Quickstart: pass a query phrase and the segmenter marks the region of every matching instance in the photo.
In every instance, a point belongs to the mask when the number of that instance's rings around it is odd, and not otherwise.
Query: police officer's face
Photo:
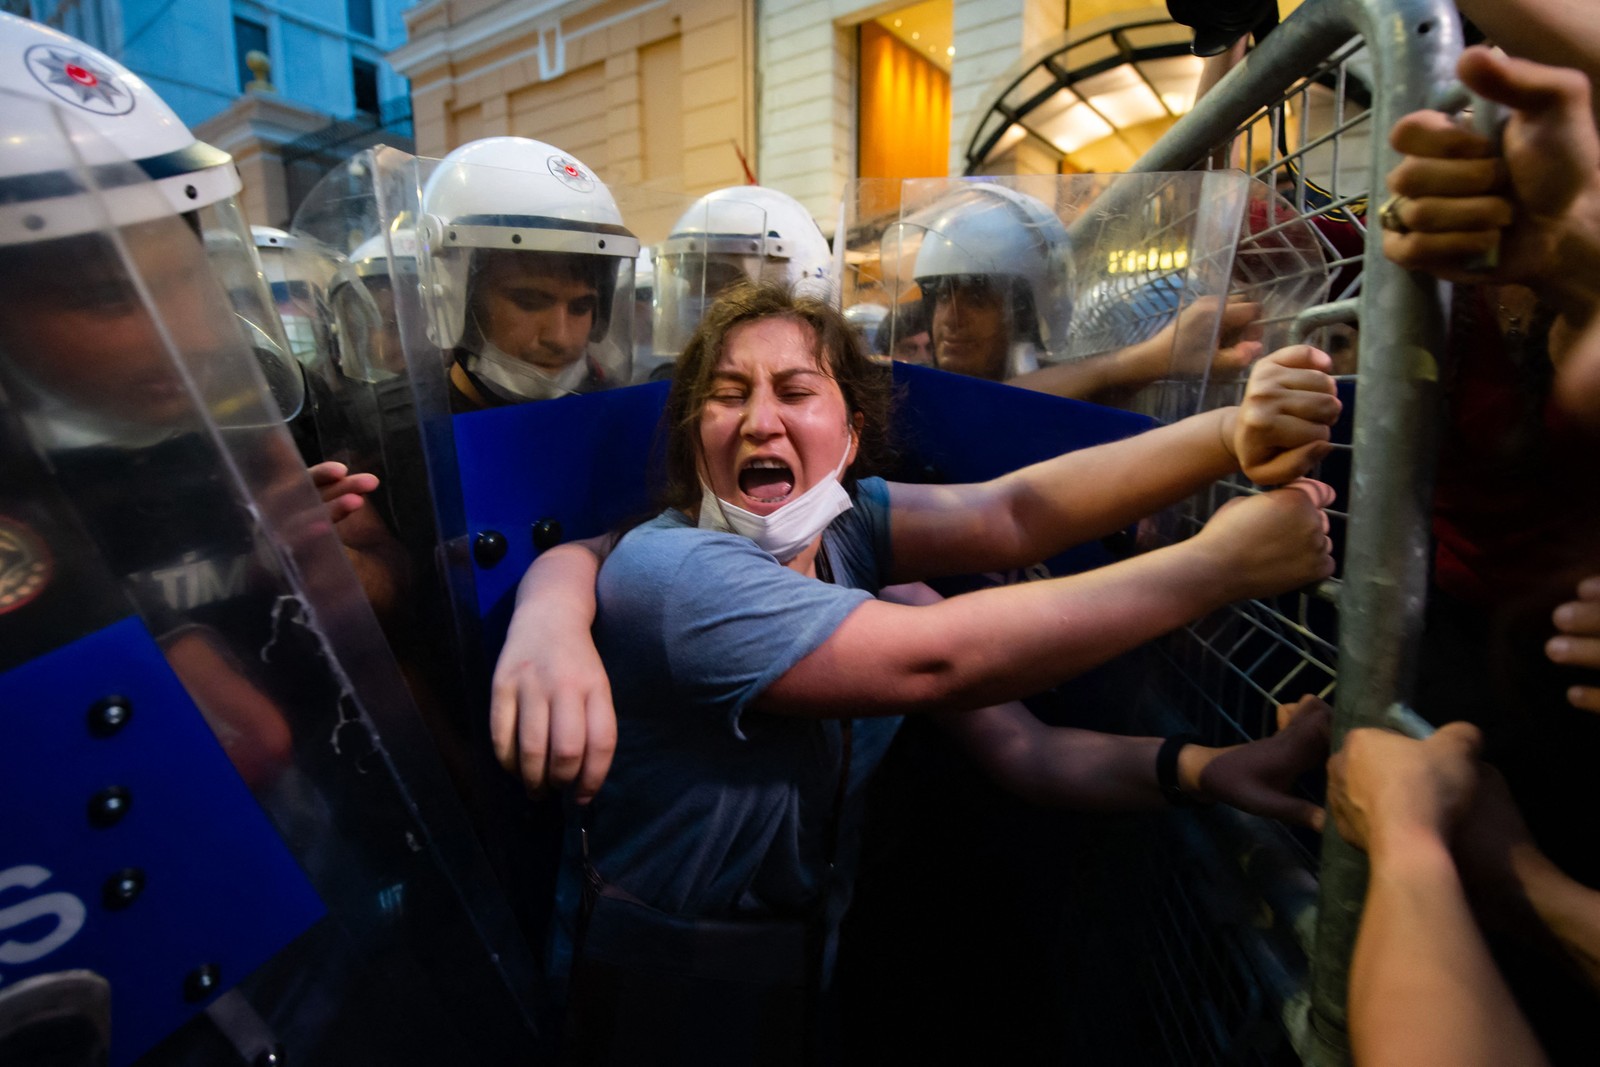
[[[6,270],[7,307],[0,316],[0,344],[37,384],[84,410],[155,424],[173,422],[190,408],[189,394],[154,316],[131,282],[122,260],[101,237],[93,236],[53,242],[54,247],[11,251],[17,270]],[[182,221],[174,218],[132,227],[122,231],[133,268],[141,275],[171,340],[197,372],[206,368],[208,355],[238,338],[222,292],[213,278],[201,243]]]
[[[927,366],[933,364],[933,347],[929,331],[924,330],[918,333],[896,339],[893,347],[892,358],[898,361]]]
[[[963,374],[996,380],[1003,380],[1010,343],[1010,332],[1002,294],[996,287],[985,282],[951,281],[940,286],[937,292],[932,317],[932,338],[935,364],[940,368]]]
[[[599,294],[583,269],[563,269],[562,256],[512,252],[489,255],[476,281],[478,325],[487,340],[508,355],[550,374],[560,371],[582,359],[598,312]]]

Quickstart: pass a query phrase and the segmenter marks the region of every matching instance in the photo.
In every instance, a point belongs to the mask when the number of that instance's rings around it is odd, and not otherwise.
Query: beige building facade
[[[476,137],[511,134],[543,139],[579,157],[613,186],[646,188],[686,198],[754,177],[801,200],[831,233],[844,184],[859,176],[859,138],[870,135],[860,114],[859,28],[869,20],[899,27],[898,13],[917,8],[917,17],[943,23],[940,49],[922,57],[947,75],[948,173],[963,173],[970,138],[1024,58],[1100,25],[1166,17],[1165,6],[1128,0],[934,0],[912,5],[890,0],[430,0],[407,11],[408,43],[387,57],[395,70],[411,79],[416,147],[421,155],[439,156]],[[1017,138],[983,161],[989,173],[1056,173],[1064,155],[1033,138]],[[670,219],[628,217],[647,242],[661,238]]]
[[[604,2],[522,3],[497,0],[436,0],[408,11],[409,43],[389,57],[394,68],[411,79],[416,148],[419,155],[439,156],[475,138],[503,135],[525,136],[553,143],[586,163],[613,187],[641,187],[687,198],[745,180],[745,162],[754,157],[756,142],[754,5],[747,0],[623,0]],[[663,238],[672,218],[639,218],[624,207],[631,226],[647,241]]]

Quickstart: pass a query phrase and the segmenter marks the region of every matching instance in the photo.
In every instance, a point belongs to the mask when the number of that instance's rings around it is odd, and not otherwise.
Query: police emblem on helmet
[[[23,59],[29,72],[46,90],[59,99],[97,114],[106,115],[119,115],[129,113],[135,105],[135,95],[121,84],[115,74],[91,57],[71,49],[40,43],[29,48]]]
[[[555,177],[571,188],[583,192],[593,191],[594,179],[581,165],[569,158],[557,154],[548,158],[548,168]]]

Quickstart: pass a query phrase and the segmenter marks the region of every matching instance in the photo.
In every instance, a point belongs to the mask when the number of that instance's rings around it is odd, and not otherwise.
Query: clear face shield
[[[330,300],[339,346],[339,373],[350,380],[369,383],[382,382],[404,375],[405,361],[395,309],[397,285],[414,287],[416,283],[415,261],[402,262],[396,276],[391,276],[389,260],[384,258],[351,265],[336,278]]]
[[[9,114],[50,136],[62,195],[4,208],[0,236],[7,253],[0,257],[0,361],[10,402],[44,438],[60,448],[104,444],[140,445],[193,428],[206,417],[224,429],[268,426],[298,413],[305,401],[304,380],[269,327],[274,323],[245,229],[225,229],[230,221],[241,221],[231,198],[188,217],[173,214],[162,195],[131,163],[100,163],[92,153],[105,150],[87,132],[65,129],[42,105],[14,97],[5,100]],[[263,378],[278,411],[262,406],[259,380]],[[233,358],[246,345],[254,359]]]
[[[790,251],[782,241],[768,237],[769,227],[766,212],[754,204],[723,200],[703,204],[657,250],[653,329],[655,353],[676,358],[688,344],[710,305],[727,289],[741,282],[782,284],[788,276]]]
[[[275,300],[255,248],[250,228],[235,198],[229,197],[199,209],[194,215],[212,272],[223,287],[257,358],[260,368],[285,422],[295,420],[307,406],[305,378],[293,355]]]
[[[336,252],[289,235],[274,233],[264,239],[257,230],[256,246],[272,300],[279,316],[291,355],[312,373],[322,373],[329,360],[327,333],[329,322],[327,295],[330,283],[340,265]]]
[[[442,257],[447,269],[460,269],[465,258],[467,300],[463,335],[459,347],[464,352],[463,365],[479,386],[509,404],[591,392],[628,383],[632,362],[631,321],[633,260],[620,257],[561,252],[474,249],[451,252]]]
[[[555,165],[524,171],[449,160],[438,164],[426,181],[417,228],[420,308],[432,354],[408,351],[416,332],[402,323],[410,365],[437,360],[465,396],[476,393],[489,406],[592,392],[629,384],[632,364],[633,273],[640,242],[622,225],[606,188],[574,165],[571,173]],[[494,213],[504,205],[524,205],[549,214]]]
[[[910,220],[892,225],[882,237],[882,271],[889,307],[909,309],[883,319],[890,335],[879,339],[880,348],[893,359],[915,353],[915,360],[956,373],[1000,381],[1033,367],[1018,364],[1037,357],[1028,351],[1037,347],[1038,328],[1030,313],[1032,298],[1023,279],[1010,272],[986,249],[949,232]]]

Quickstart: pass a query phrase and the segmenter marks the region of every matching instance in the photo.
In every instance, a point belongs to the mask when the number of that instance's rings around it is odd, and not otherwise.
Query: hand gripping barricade
[[[1369,195],[1377,195],[1400,156],[1388,143],[1388,132],[1402,115],[1435,104],[1452,84],[1462,33],[1454,5],[1438,0],[1323,0],[1302,5],[1140,160],[1135,169],[1157,171],[1235,161],[1285,193],[1295,213],[1313,224],[1335,272],[1333,303],[1304,309],[1290,321],[1297,338],[1332,323],[1360,324],[1359,376],[1341,389],[1353,411],[1348,498],[1333,518],[1341,563],[1337,592],[1337,645],[1303,657],[1297,675],[1337,681],[1335,744],[1354,726],[1384,724],[1393,705],[1410,701],[1427,598],[1431,485],[1440,389],[1443,324],[1437,284],[1431,277],[1410,275],[1383,257],[1379,228],[1364,225]],[[1348,962],[1365,884],[1365,863],[1355,851],[1332,833],[1323,835],[1316,910],[1281,905],[1311,960],[1310,987],[1276,984],[1288,1033],[1308,1063],[1348,1063],[1344,1033]],[[1204,702],[1247,724],[1278,691],[1246,670],[1243,685],[1225,684]],[[1243,637],[1201,627],[1194,635],[1222,649]],[[1289,627],[1274,625],[1265,631],[1302,643]]]
[[[656,248],[653,334],[656,359],[664,365],[675,359],[688,343],[710,303],[729,285],[742,280],[782,284],[828,298],[832,291],[832,253],[816,222],[799,202],[778,190],[746,185],[717,190],[702,197],[676,221],[668,238]]]
[[[971,368],[963,375],[896,366],[908,398],[900,415],[912,480],[963,481],[989,477],[1062,450],[1114,439],[1150,425],[1130,414],[983,381],[1031,361],[1051,372],[1171,331],[1145,361],[1147,384],[1171,378],[1180,397],[1152,387],[1128,398],[1143,411],[1176,418],[1193,412],[1204,390],[1221,327],[1222,302],[1237,289],[1242,234],[1251,226],[1252,181],[1241,173],[907,181],[887,192],[877,183],[861,183],[847,199],[846,300],[878,300],[902,310],[891,322],[918,324],[910,309],[929,311],[936,366]],[[902,733],[904,757],[891,763],[880,787],[892,803],[939,804],[938,831],[870,840],[875,855],[895,857],[857,892],[858,929],[884,939],[857,981],[863,989],[915,989],[904,1001],[887,994],[885,1016],[926,995],[941,1011],[990,1017],[1031,985],[1061,982],[1058,971],[1081,968],[1086,987],[1110,976],[1119,946],[1102,942],[1094,918],[1074,921],[1073,904],[1089,881],[1070,860],[1046,861],[1042,856],[1128,853],[1129,845],[1092,820],[1042,823],[1019,810],[989,821],[985,786],[954,781],[939,742],[911,723]],[[1179,729],[1117,693],[1136,690],[1147,664],[1135,654],[1030,704],[1047,721],[1088,724],[1118,732],[1173,733]],[[940,585],[945,593],[1091,568],[1130,551],[1132,539],[1122,535],[1036,567]],[[1106,1001],[1072,996],[1074,1025],[1094,1031],[1090,1059],[1141,1058],[1108,1036],[1122,1006]],[[1013,977],[980,990],[948,960],[983,958],[991,952],[1017,959]],[[1030,968],[1022,962],[1059,937],[1094,945],[1093,964]],[[939,920],[946,937],[926,951],[905,949],[895,931],[924,928]],[[1063,1038],[1016,1027],[1008,1039],[1043,1056]],[[965,1041],[952,1029],[950,1046],[977,1056],[983,1035]],[[1015,945],[992,915],[1020,915]],[[888,1054],[894,1040],[921,1041],[903,1030],[865,1055]],[[993,862],[949,863],[971,848]],[[1322,271],[1321,250],[1313,248],[1305,270]],[[950,892],[928,889],[934,869]],[[1147,899],[1134,887],[1123,899]],[[874,214],[873,205],[899,205]]]
[[[108,1034],[111,1065],[291,1056],[306,1063],[519,1059],[535,1048],[532,972],[424,736],[228,297],[228,275],[197,235],[189,209],[211,176],[178,160],[128,159],[94,110],[0,90],[0,274],[0,716],[0,802],[10,814],[0,840],[0,1060],[77,1030]],[[3,39],[34,32],[57,72],[159,120],[171,114],[129,73],[57,33],[7,21]]]

